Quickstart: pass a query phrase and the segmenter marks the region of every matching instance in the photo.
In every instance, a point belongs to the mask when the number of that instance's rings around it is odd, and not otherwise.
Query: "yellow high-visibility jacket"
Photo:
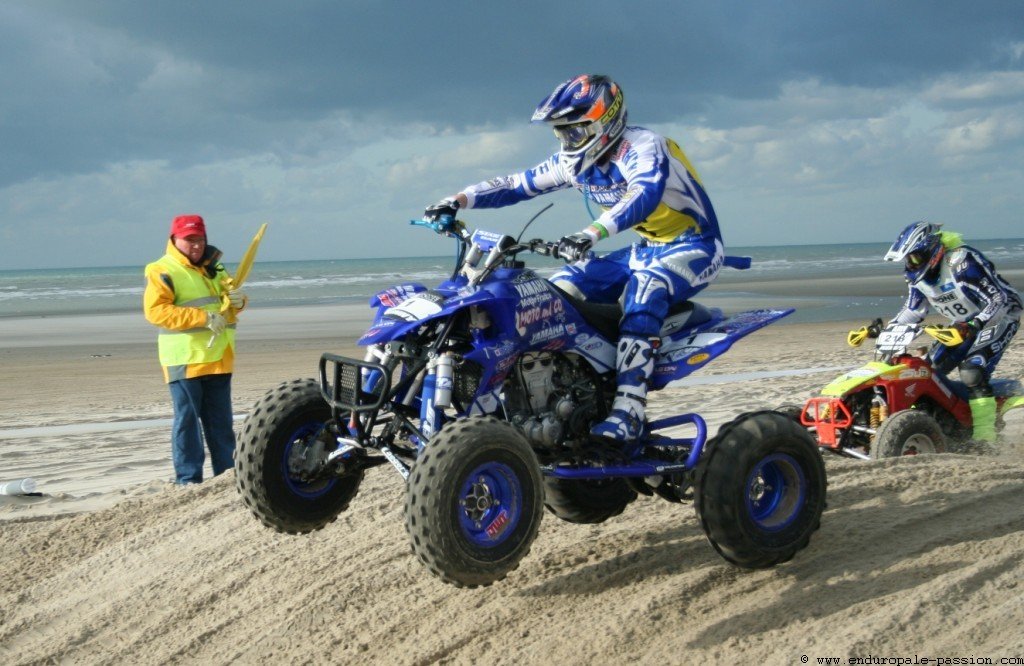
[[[229,324],[227,329],[215,338],[213,344],[207,348],[213,334],[206,327],[208,312],[219,312],[225,287],[223,281],[228,276],[222,265],[218,264],[215,276],[211,279],[202,267],[193,265],[169,240],[166,253],[162,258],[147,265],[145,269],[146,285],[143,300],[144,313],[147,320],[159,328],[158,349],[165,382],[214,374],[224,374],[233,372],[236,317],[237,311],[231,308],[224,314]]]

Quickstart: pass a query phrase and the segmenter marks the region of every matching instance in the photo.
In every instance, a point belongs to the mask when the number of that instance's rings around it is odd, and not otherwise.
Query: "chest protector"
[[[938,276],[934,283],[928,283],[924,279],[913,285],[929,302],[936,311],[954,321],[966,321],[979,313],[982,309],[975,302],[971,300],[953,277],[951,266],[956,265],[963,258],[959,255],[964,251],[959,249],[954,249],[948,253],[941,263]]]
[[[158,336],[158,352],[161,365],[168,367],[215,362],[221,360],[228,346],[235,347],[235,328],[232,324],[210,342],[213,333],[204,326],[185,330],[160,329]],[[196,307],[208,312],[220,312],[222,288],[219,275],[214,279],[207,278],[201,271],[188,268],[172,258],[166,255],[157,262],[163,272],[169,276],[173,285],[175,305],[183,307]]]

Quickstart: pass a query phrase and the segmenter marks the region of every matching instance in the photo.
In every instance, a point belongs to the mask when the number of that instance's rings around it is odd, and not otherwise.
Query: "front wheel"
[[[294,534],[318,530],[336,519],[356,494],[363,476],[362,470],[340,478],[335,477],[317,478],[309,474],[329,451],[318,435],[331,416],[330,408],[321,395],[318,382],[313,379],[299,379],[281,384],[259,399],[245,421],[235,456],[236,487],[246,504],[262,523],[278,531]]]
[[[878,458],[896,457],[929,453],[941,453],[946,451],[946,438],[937,421],[927,413],[914,409],[908,409],[893,414],[884,420],[877,430],[872,445],[873,457]]]
[[[414,463],[408,484],[405,510],[407,530],[413,551],[429,570],[446,582],[459,587],[486,586],[500,580],[517,567],[530,548],[539,528],[543,505],[543,487],[537,458],[523,437],[511,424],[489,417],[473,417],[447,424],[429,443]]]
[[[778,412],[759,412],[743,415],[722,427],[716,437],[709,442],[698,470],[695,497],[695,507],[703,528],[713,547],[729,562],[745,568],[767,568],[786,561],[808,545],[811,535],[820,525],[820,518],[825,505],[827,481],[823,462],[812,438],[804,428]]]

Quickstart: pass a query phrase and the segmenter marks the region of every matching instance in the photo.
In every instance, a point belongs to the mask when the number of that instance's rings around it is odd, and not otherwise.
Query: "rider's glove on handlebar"
[[[454,218],[460,206],[458,200],[453,197],[448,197],[426,208],[424,212],[423,219],[434,223],[444,216],[448,216]]]
[[[878,317],[867,326],[867,331],[868,337],[873,338],[878,338],[882,330],[883,326],[882,320],[879,318]]]
[[[593,238],[584,233],[580,232],[560,239],[555,250],[555,257],[560,258],[568,262],[575,262],[583,259],[594,244]]]
[[[977,334],[982,327],[981,323],[976,319],[972,319],[967,321],[954,323],[953,326],[960,334],[962,338],[966,341],[972,340]]]

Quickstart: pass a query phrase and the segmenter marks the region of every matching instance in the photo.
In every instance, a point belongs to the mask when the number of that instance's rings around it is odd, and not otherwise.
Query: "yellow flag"
[[[228,277],[223,281],[227,291],[233,291],[240,288],[250,272],[268,223],[263,223],[260,227],[242,258],[236,271],[234,277]],[[221,312],[226,312],[230,307],[230,300],[225,292],[222,298]]]

